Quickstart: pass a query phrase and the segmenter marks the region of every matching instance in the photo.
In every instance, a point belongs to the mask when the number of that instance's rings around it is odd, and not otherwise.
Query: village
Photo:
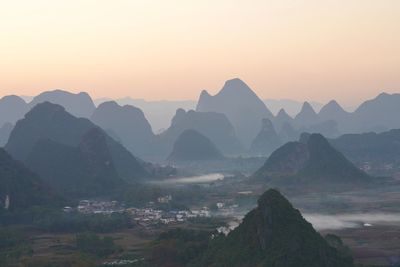
[[[81,200],[76,208],[70,207],[64,207],[63,211],[67,213],[76,212],[83,214],[97,214],[110,215],[116,213],[125,213],[129,215],[133,224],[144,227],[148,227],[160,225],[176,224],[183,223],[190,219],[199,218],[208,218],[212,216],[208,207],[203,207],[198,209],[186,210],[162,210],[155,208],[155,202],[150,202],[144,207],[139,208],[133,207],[127,207],[117,201],[95,200]],[[168,204],[172,199],[172,195],[170,195],[157,198],[157,204]],[[221,208],[223,203],[218,203]]]

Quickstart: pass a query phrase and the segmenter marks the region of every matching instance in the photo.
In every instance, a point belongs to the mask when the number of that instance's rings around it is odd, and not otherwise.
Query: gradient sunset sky
[[[122,97],[127,96],[152,100],[169,99],[196,99],[202,89],[206,89],[212,94],[216,93],[227,79],[240,77],[263,98],[288,98],[300,100],[314,100],[325,102],[333,98],[346,105],[352,105],[383,92],[400,92],[400,0],[392,0],[189,0],[10,0],[0,2],[0,95],[12,94],[33,95],[42,91],[59,88],[74,92],[87,91],[94,97]]]

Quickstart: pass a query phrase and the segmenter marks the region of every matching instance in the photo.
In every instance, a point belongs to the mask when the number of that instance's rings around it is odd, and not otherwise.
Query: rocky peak
[[[281,108],[277,114],[276,117],[278,119],[288,119],[286,120],[292,119],[287,113],[284,108]]]
[[[308,102],[304,102],[304,103],[300,112],[300,113],[297,114],[295,118],[296,124],[301,127],[307,126],[318,123],[319,122],[319,118],[317,114],[312,107]]]
[[[258,154],[264,155],[268,155],[281,145],[281,141],[275,130],[273,123],[268,119],[264,118],[261,122],[261,128],[255,139],[253,141],[250,148],[251,152]]]

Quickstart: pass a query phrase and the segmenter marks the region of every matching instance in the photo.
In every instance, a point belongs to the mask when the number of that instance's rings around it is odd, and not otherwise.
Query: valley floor
[[[105,256],[98,257],[84,252],[77,247],[77,236],[80,232],[61,233],[53,232],[47,232],[31,227],[22,227],[24,232],[28,235],[27,242],[30,246],[29,251],[23,252],[19,260],[9,266],[71,266],[70,262],[75,262],[77,266],[146,266],[149,256],[149,249],[162,232],[177,228],[213,231],[220,226],[225,226],[241,217],[254,207],[258,196],[268,188],[249,183],[248,178],[244,176],[231,174],[219,175],[214,174],[210,176],[196,176],[192,184],[189,178],[169,183],[164,182],[163,186],[170,189],[174,192],[191,192],[183,201],[190,200],[185,203],[191,210],[207,206],[210,210],[211,218],[201,218],[197,220],[146,227],[133,224],[131,228],[123,228],[102,233],[96,233],[100,238],[109,237],[114,241],[114,250]],[[281,189],[282,192],[313,226],[323,235],[330,233],[341,237],[343,241],[351,250],[356,262],[368,266],[393,266],[400,263],[400,194],[400,181],[395,181],[377,188],[356,189],[340,192],[318,192],[305,190]],[[117,262],[121,260],[126,260],[126,262]],[[197,194],[202,197],[197,198]]]

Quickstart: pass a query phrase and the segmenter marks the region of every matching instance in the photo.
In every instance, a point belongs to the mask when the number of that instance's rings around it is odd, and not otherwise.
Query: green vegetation
[[[0,266],[7,266],[8,263],[15,261],[21,258],[22,255],[31,253],[31,248],[27,239],[25,232],[20,229],[13,227],[9,227],[5,228],[0,228]]]
[[[193,266],[249,266],[282,267],[318,267],[322,266],[333,267],[340,267],[353,266],[351,257],[342,256],[336,248],[330,246],[313,228],[308,222],[304,220],[299,211],[294,209],[290,203],[276,190],[269,190],[259,198],[257,208],[249,212],[245,217],[241,225],[231,232],[227,237],[220,235],[214,238],[201,258],[193,262]]]
[[[14,211],[23,210],[38,205],[48,205],[60,204],[60,198],[56,197],[53,191],[45,185],[45,184],[37,175],[33,173],[18,161],[14,160],[4,149],[0,148],[0,214],[6,210],[5,203],[8,196],[9,202],[8,211]]]
[[[241,267],[246,266],[283,267],[353,267],[353,261],[348,250],[337,236],[328,235],[326,240],[315,231],[310,223],[303,218],[298,210],[294,209],[290,203],[276,190],[269,190],[258,199],[258,206],[247,214],[241,224],[227,236],[213,232],[176,229],[161,234],[150,250],[150,258],[155,266],[233,266]]]
[[[74,212],[72,213],[58,212],[45,214],[35,219],[33,223],[35,226],[45,231],[56,232],[78,232],[89,231],[101,233],[104,233],[126,228],[132,227],[129,216],[123,212],[122,214],[114,213],[109,215],[95,214],[82,214]]]
[[[93,233],[84,233],[76,235],[76,246],[79,251],[93,255],[97,257],[102,258],[121,251],[121,248],[115,245],[114,240],[110,237],[100,237]]]
[[[207,249],[210,238],[210,233],[203,231],[186,230],[180,229],[175,229],[162,234],[159,237],[154,243],[151,248],[149,257],[153,266],[186,266],[200,255]]]

